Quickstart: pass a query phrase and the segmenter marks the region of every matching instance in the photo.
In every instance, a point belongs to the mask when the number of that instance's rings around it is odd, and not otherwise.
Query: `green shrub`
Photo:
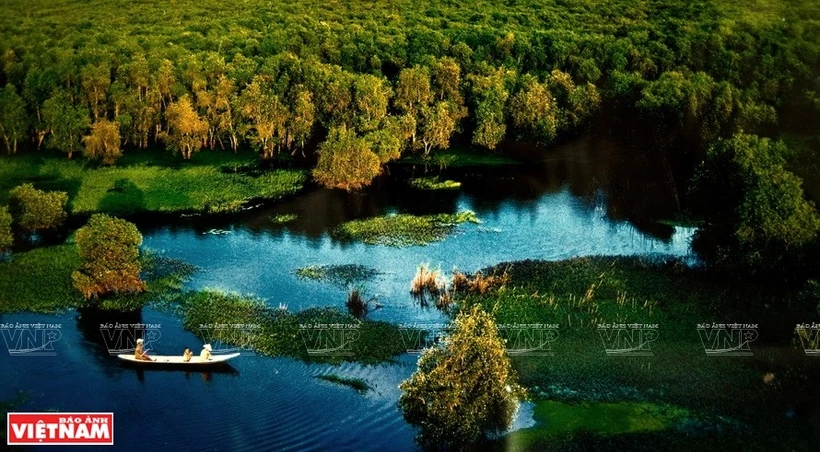
[[[452,331],[444,345],[426,349],[419,360],[418,369],[409,379],[401,383],[400,388],[403,392],[398,403],[408,423],[422,427],[418,439],[421,444],[442,444],[456,447],[483,439],[489,434],[502,432],[510,426],[517,408],[517,398],[525,395],[518,385],[497,327],[491,316],[476,305],[472,309],[460,313],[454,322]]]
[[[12,221],[12,217],[5,205],[0,208],[0,253],[7,251],[13,246],[13,237],[11,227]]]
[[[102,214],[94,214],[86,226],[79,229],[75,235],[82,261],[80,268],[72,274],[74,285],[87,299],[96,298],[111,293],[115,294],[141,292],[146,287],[140,277],[139,246],[142,242],[142,236],[132,223]]]
[[[17,226],[27,231],[35,231],[58,228],[67,218],[65,206],[69,196],[64,192],[45,192],[34,188],[33,184],[23,184],[10,191],[10,209]]]

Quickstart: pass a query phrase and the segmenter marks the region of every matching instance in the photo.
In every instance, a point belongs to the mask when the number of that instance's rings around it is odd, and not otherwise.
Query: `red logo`
[[[11,413],[7,413],[7,445],[113,445],[113,413]]]

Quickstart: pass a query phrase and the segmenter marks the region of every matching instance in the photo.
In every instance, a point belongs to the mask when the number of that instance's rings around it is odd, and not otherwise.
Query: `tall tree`
[[[392,92],[389,86],[384,79],[368,74],[356,76],[353,86],[353,94],[355,109],[354,126],[361,132],[368,132],[376,129],[387,114],[387,109]]]
[[[105,116],[106,112],[106,100],[107,92],[111,83],[111,69],[107,62],[99,64],[89,64],[82,68],[81,75],[82,88],[87,99],[92,115],[95,120]]]
[[[85,145],[84,154],[88,159],[97,159],[101,158],[104,164],[111,165],[122,155],[120,134],[119,129],[119,123],[117,122],[104,119],[99,119],[92,126],[90,134],[82,139]]]
[[[0,92],[0,132],[2,134],[6,149],[8,154],[16,154],[18,141],[24,137],[27,125],[26,118],[25,105],[23,99],[18,95],[14,86],[8,83]]]
[[[330,188],[341,188],[347,190],[357,189],[370,184],[373,179],[381,173],[381,162],[379,156],[372,151],[367,140],[358,137],[354,131],[343,126],[330,130],[327,140],[320,145],[317,165],[313,172],[314,178],[321,184]]]
[[[528,74],[522,77],[520,90],[512,98],[510,104],[510,115],[514,124],[522,138],[532,139],[544,144],[551,142],[555,138],[557,126],[556,109],[553,97],[546,84],[540,83],[536,77]]]
[[[287,124],[289,116],[287,108],[282,102],[270,89],[269,85],[263,76],[258,76],[245,88],[240,97],[239,102],[242,114],[246,121],[245,127],[250,136],[250,141],[256,145],[260,150],[263,158],[267,159],[272,157],[283,145],[288,146]]]
[[[506,88],[506,79],[509,74],[503,68],[499,68],[486,75],[470,75],[475,106],[474,114],[476,122],[472,142],[493,150],[501,142],[506,133],[506,121],[505,108],[509,94]]]
[[[74,105],[69,95],[63,90],[56,90],[53,96],[43,104],[43,115],[51,134],[48,139],[47,144],[51,147],[66,153],[69,159],[73,157],[73,153],[81,150],[83,135],[90,126],[89,112],[85,107]]]
[[[166,117],[168,124],[168,132],[161,135],[162,139],[166,142],[170,149],[179,152],[183,159],[190,160],[193,154],[200,150],[207,136],[208,130],[207,122],[202,119],[194,109],[188,96],[185,96],[177,101],[170,104],[166,110]]]

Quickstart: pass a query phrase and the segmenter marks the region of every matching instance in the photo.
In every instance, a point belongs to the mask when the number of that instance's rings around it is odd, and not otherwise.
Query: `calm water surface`
[[[655,220],[670,218],[679,210],[676,177],[664,162],[644,154],[638,147],[602,138],[586,138],[554,149],[532,162],[515,168],[445,171],[445,176],[464,182],[460,192],[421,192],[409,190],[401,180],[411,171],[421,174],[424,168],[398,169],[363,192],[353,194],[314,188],[275,205],[259,207],[227,218],[136,219],[144,235],[144,247],[194,264],[200,268],[188,286],[251,294],[294,311],[317,306],[344,306],[346,289],[329,284],[299,280],[294,273],[300,267],[318,264],[360,264],[378,269],[383,274],[363,286],[383,307],[371,313],[373,319],[407,323],[443,320],[437,312],[416,306],[408,294],[409,283],[419,263],[472,272],[501,262],[525,259],[558,259],[590,255],[672,255],[694,260],[689,245],[695,229],[662,225]],[[55,357],[12,357],[0,352],[0,400],[21,389],[30,395],[22,410],[107,411],[115,412],[115,442],[122,447],[149,444],[163,450],[337,449],[348,450],[413,450],[413,430],[403,421],[397,406],[398,384],[415,370],[415,356],[403,355],[394,364],[368,367],[355,364],[336,366],[307,364],[289,359],[246,356],[235,359],[229,372],[197,373],[134,370],[123,366],[107,353],[98,327],[102,320],[87,313],[72,312],[57,316],[22,314],[0,316],[0,322],[45,322],[61,324],[61,338],[55,344]],[[451,213],[469,209],[475,211],[483,223],[460,225],[453,236],[425,247],[394,248],[334,241],[328,231],[346,220],[393,213]],[[182,329],[179,319],[145,308],[136,321],[161,324],[161,339],[155,344],[155,353],[177,354],[187,345],[197,351],[201,340]],[[329,373],[366,380],[375,389],[364,394],[314,378]],[[273,222],[271,216],[294,213],[298,219],[283,225]],[[530,410],[524,410],[516,425],[527,425]]]

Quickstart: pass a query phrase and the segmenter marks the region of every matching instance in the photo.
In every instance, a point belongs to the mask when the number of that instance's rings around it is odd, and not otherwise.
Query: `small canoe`
[[[185,362],[183,356],[164,356],[160,355],[154,356],[150,356],[153,361],[142,360],[136,359],[133,353],[131,354],[123,354],[117,355],[119,359],[129,362],[134,363],[150,365],[160,365],[197,366],[203,366],[223,363],[240,355],[240,353],[236,353],[221,355],[212,355],[210,359],[203,360],[198,356],[192,357],[190,361]]]

